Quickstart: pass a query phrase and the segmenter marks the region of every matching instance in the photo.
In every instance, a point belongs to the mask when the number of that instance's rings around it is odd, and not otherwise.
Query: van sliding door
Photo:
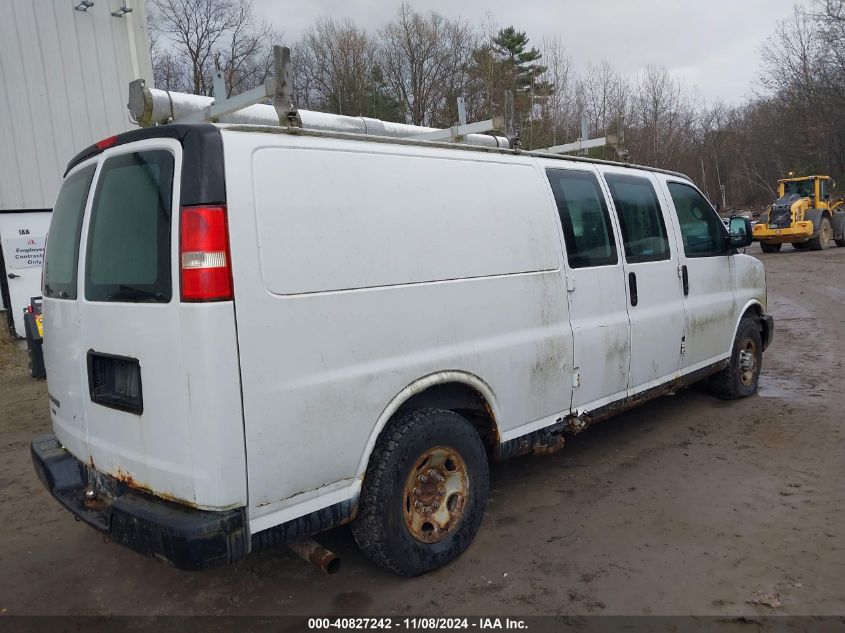
[[[631,327],[631,365],[628,389],[629,395],[665,383],[678,375],[681,365],[681,354],[685,333],[685,317],[682,284],[679,274],[679,257],[675,241],[670,238],[671,218],[658,198],[653,175],[646,172],[632,173],[630,169],[603,167],[602,171],[609,190],[624,244],[624,268],[628,294],[628,311]]]
[[[548,168],[546,172],[557,204],[566,248],[566,271],[570,316],[574,339],[575,374],[572,407],[593,409],[626,396],[631,348],[624,276],[612,219],[596,174],[592,167],[565,169]]]

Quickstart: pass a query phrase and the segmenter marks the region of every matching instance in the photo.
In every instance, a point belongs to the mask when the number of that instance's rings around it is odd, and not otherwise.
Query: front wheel
[[[832,227],[829,218],[823,216],[817,235],[808,241],[809,247],[812,250],[822,250],[827,249],[832,238]]]
[[[783,245],[779,243],[773,244],[765,242],[760,242],[762,251],[766,253],[775,253],[780,251]]]
[[[358,515],[352,525],[353,535],[361,550],[375,563],[402,576],[415,576],[445,565],[460,555],[471,543],[481,523],[489,495],[489,473],[486,451],[475,429],[465,418],[451,411],[439,409],[417,409],[400,414],[382,433],[373,451],[363,484]]]
[[[710,388],[711,394],[722,399],[731,400],[754,395],[757,391],[759,378],[762,365],[762,355],[763,343],[759,324],[757,319],[747,316],[741,320],[737,331],[729,364],[725,369],[710,377]]]

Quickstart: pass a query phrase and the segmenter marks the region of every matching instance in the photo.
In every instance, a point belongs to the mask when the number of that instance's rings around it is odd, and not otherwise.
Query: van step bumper
[[[38,477],[55,499],[78,518],[106,535],[111,542],[120,544],[147,556],[164,561],[180,569],[195,570],[232,563],[244,557],[248,551],[249,537],[243,509],[223,511],[206,511],[159,499],[134,489],[85,465],[64,449],[53,433],[35,438],[31,446],[32,460]]]

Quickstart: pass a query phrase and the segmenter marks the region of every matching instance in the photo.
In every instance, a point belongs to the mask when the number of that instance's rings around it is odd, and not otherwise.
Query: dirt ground
[[[320,540],[344,558],[341,573],[326,577],[286,549],[253,555],[231,567],[196,573],[178,571],[103,541],[93,530],[77,522],[48,495],[34,475],[29,456],[30,438],[50,430],[45,383],[27,378],[25,357],[19,345],[0,341],[0,477],[2,538],[0,551],[0,614],[239,614],[366,615],[694,614],[698,615],[845,614],[845,387],[842,379],[845,344],[845,248],[763,255],[756,246],[749,249],[767,264],[770,310],[776,321],[775,342],[765,355],[759,396],[733,403],[718,401],[692,388],[663,398],[587,430],[554,456],[525,458],[493,466],[491,500],[479,534],[467,553],[448,567],[417,579],[399,579],[371,565],[357,550],[347,527],[320,536]]]

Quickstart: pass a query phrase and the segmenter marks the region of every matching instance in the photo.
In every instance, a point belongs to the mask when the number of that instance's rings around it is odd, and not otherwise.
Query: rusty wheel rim
[[[831,238],[831,229],[829,225],[825,224],[821,230],[822,236],[821,234],[821,239],[822,245],[827,245]]]
[[[747,387],[753,384],[756,372],[757,362],[756,343],[750,338],[745,340],[741,349],[739,358],[740,376],[740,380],[743,385]]]
[[[436,543],[448,537],[460,524],[466,507],[469,487],[469,478],[466,464],[458,452],[447,446],[435,446],[422,453],[415,462],[407,478],[402,499],[404,520],[409,533],[417,540],[424,543]]]

